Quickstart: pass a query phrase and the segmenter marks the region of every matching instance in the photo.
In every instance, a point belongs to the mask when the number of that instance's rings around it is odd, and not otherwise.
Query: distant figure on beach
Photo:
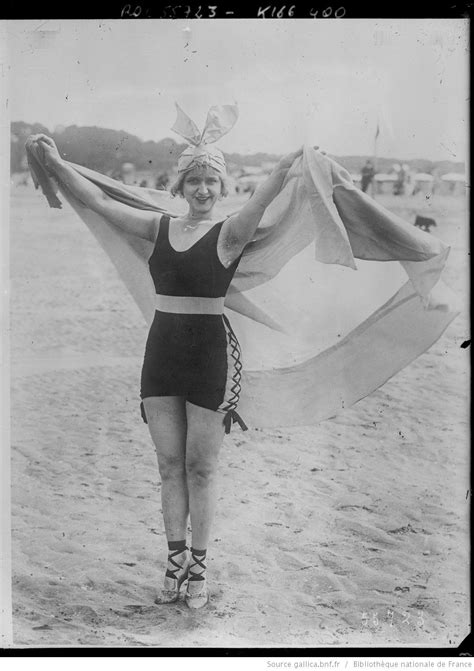
[[[405,191],[405,184],[407,175],[406,174],[406,170],[404,165],[401,166],[397,165],[397,169],[396,174],[397,175],[396,180],[394,183],[393,190],[394,195],[404,195]]]
[[[156,179],[155,184],[155,188],[158,190],[166,190],[169,184],[170,179],[168,174],[166,171],[162,171],[164,172],[159,173]]]
[[[414,186],[413,173],[409,165],[410,164],[403,164],[403,169],[405,173],[404,191],[404,195],[410,196],[413,194]]]
[[[375,170],[373,164],[371,160],[367,160],[361,171],[361,188],[364,193],[367,192],[368,188],[372,181],[375,175]]]
[[[137,185],[136,170],[135,165],[130,162],[126,162],[122,164],[120,172],[120,179],[124,184],[131,185]]]

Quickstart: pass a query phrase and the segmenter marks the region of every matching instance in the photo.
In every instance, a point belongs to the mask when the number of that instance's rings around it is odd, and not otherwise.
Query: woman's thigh
[[[143,404],[145,411],[149,430],[156,449],[160,466],[173,461],[181,461],[184,465],[186,450],[187,420],[186,415],[185,398],[176,396],[166,396],[162,397],[148,397],[143,399]]]
[[[218,454],[223,443],[224,431],[223,415],[222,413],[198,406],[186,401],[187,428],[186,449],[186,459],[188,467],[200,464],[204,467],[212,468],[217,465]]]

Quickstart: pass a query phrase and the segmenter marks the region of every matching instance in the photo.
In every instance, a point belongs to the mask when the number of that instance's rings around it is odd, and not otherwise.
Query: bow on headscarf
[[[196,167],[212,167],[221,174],[226,174],[226,166],[224,156],[218,148],[209,146],[231,130],[238,118],[238,109],[237,105],[212,106],[209,110],[202,134],[196,125],[184,111],[175,103],[177,111],[177,119],[171,129],[188,141],[190,145],[180,156],[178,160],[178,172],[183,172]]]

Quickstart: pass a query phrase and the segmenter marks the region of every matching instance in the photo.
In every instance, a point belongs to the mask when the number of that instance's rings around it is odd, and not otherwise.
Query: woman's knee
[[[158,464],[160,475],[163,480],[180,479],[184,477],[186,472],[185,459],[179,455],[168,455],[158,454]]]
[[[205,457],[201,457],[197,455],[186,457],[186,473],[188,480],[191,480],[195,484],[199,486],[205,486],[212,482],[217,472],[217,459],[210,459]]]

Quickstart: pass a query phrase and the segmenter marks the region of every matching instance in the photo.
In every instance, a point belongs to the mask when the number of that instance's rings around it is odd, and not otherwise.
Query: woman
[[[169,547],[169,560],[159,604],[176,601],[182,584],[188,576],[187,605],[195,609],[207,604],[206,553],[214,510],[217,459],[224,432],[238,416],[235,409],[238,402],[254,427],[311,425],[332,417],[375,390],[431,346],[458,314],[454,298],[439,279],[450,250],[443,242],[409,225],[355,187],[346,169],[309,147],[285,157],[238,214],[221,221],[215,214],[217,201],[225,195],[226,166],[221,152],[209,146],[232,128],[237,116],[235,106],[211,107],[203,134],[180,109],[174,129],[191,144],[179,158],[177,183],[171,189],[187,200],[188,213],[170,222],[177,212],[160,192],[124,186],[85,167],[61,160],[53,141],[43,135],[30,137],[25,146],[35,186],[40,186],[51,207],[62,207],[56,195],[58,189],[104,248],[150,326],[141,379],[142,415],[155,442],[162,481],[163,512]],[[232,279],[225,306],[247,319],[239,324],[246,343],[246,367],[242,372],[243,388],[240,396],[240,347],[222,311],[224,297]],[[374,262],[355,275],[340,274],[340,266],[357,269],[355,259]],[[185,542],[188,512],[191,516],[192,544],[190,555]],[[292,309],[294,298],[302,296],[304,302]],[[299,333],[304,326],[306,336],[302,349]],[[314,261],[320,264],[314,280]]]
[[[220,221],[214,207],[226,194],[226,167],[222,152],[207,145],[228,130],[217,132],[213,125],[206,142],[205,133],[187,139],[192,143],[179,159],[177,180],[171,193],[181,195],[187,202],[188,212],[183,216],[174,220],[151,211],[133,210],[109,197],[98,187],[80,175],[62,159],[53,140],[43,134],[34,137],[41,144],[48,170],[86,206],[126,232],[154,242],[154,249],[148,263],[156,291],[156,312],[147,340],[141,379],[142,416],[147,423],[156,448],[162,484],[162,508],[169,551],[163,590],[156,598],[156,604],[177,602],[181,585],[188,578],[185,600],[190,609],[203,607],[209,600],[206,577],[206,554],[216,501],[216,478],[218,458],[224,435],[235,418],[246,428],[236,411],[240,386],[240,350],[238,342],[223,311],[225,295],[246,245],[253,237],[266,208],[280,191],[288,171],[303,149],[281,158],[271,174],[238,213]],[[191,518],[192,542],[189,552],[186,542],[187,517]]]

